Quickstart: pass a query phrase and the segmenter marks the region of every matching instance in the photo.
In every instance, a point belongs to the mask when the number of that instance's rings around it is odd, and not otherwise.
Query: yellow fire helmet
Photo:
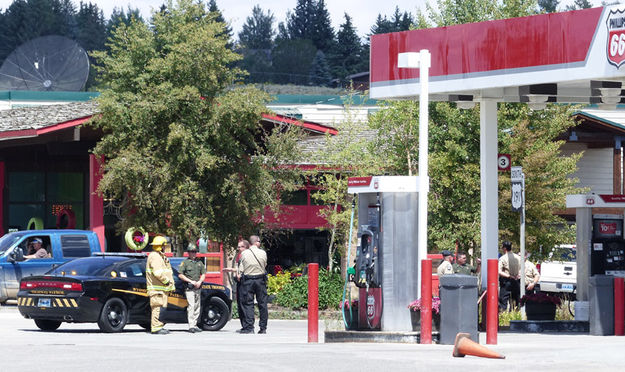
[[[162,247],[166,245],[167,245],[167,240],[165,237],[161,236],[156,236],[150,244],[152,245],[154,250],[158,251],[162,250]]]

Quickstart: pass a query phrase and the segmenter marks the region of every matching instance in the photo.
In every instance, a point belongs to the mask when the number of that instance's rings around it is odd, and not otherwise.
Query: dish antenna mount
[[[54,35],[50,35],[33,39],[21,45],[8,56],[0,68],[0,90],[60,91],[79,91],[83,89],[89,74],[89,62],[87,54],[76,42],[65,37]]]

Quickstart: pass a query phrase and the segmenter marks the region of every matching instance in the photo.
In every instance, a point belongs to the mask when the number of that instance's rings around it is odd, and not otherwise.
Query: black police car
[[[145,272],[146,256],[131,257],[104,255],[76,259],[54,268],[44,275],[26,277],[21,280],[17,300],[20,313],[26,318],[33,319],[40,329],[48,331],[56,330],[64,322],[86,323],[95,321],[103,332],[120,332],[128,324],[137,324],[146,329],[150,329],[150,315],[149,298],[147,294]],[[212,331],[217,331],[224,327],[231,315],[231,303],[229,290],[222,285],[204,282],[202,286],[201,297],[201,313],[198,327]],[[184,284],[178,277],[177,268],[183,259],[174,257],[171,261],[174,273],[176,291],[169,294],[167,307],[161,310],[160,319],[166,323],[187,323],[186,307],[187,303],[184,293]]]

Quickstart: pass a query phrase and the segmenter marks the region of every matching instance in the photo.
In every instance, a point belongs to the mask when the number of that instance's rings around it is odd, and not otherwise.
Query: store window
[[[30,222],[31,227],[56,228],[57,222],[57,216],[65,211],[65,216],[71,214],[76,229],[83,229],[85,225],[84,220],[84,210],[85,206],[84,197],[84,174],[75,172],[40,172],[8,172],[8,229],[27,230]]]

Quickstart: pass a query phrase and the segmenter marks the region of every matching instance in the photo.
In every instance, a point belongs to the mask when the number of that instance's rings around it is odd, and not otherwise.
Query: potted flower
[[[520,299],[521,306],[525,306],[526,315],[528,320],[555,320],[556,307],[561,307],[561,299],[556,296],[549,295],[540,291],[539,293],[528,293]]]
[[[358,310],[359,304],[359,300],[351,300],[351,304],[346,300],[343,304],[342,309],[343,307],[344,321],[346,330],[356,330],[358,329],[359,315]]]
[[[419,298],[410,303],[408,307],[410,310],[412,327],[413,331],[420,331],[420,326],[421,310],[423,309],[421,299]],[[431,306],[432,310],[432,331],[439,331],[440,325],[440,306],[441,302],[439,297],[432,297],[432,302]]]

